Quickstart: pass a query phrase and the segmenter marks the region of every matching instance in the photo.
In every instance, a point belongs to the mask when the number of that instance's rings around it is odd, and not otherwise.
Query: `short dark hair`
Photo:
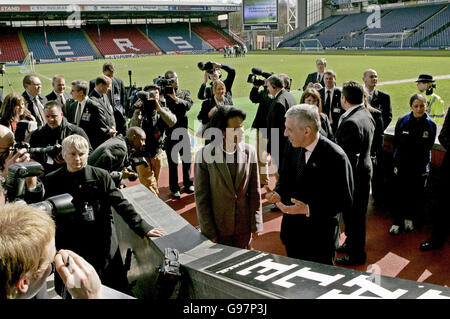
[[[166,72],[164,77],[167,79],[173,78],[173,77],[176,72],[172,70],[170,70]]]
[[[244,121],[246,118],[246,113],[245,111],[234,106],[225,105],[225,106],[218,107],[211,118],[210,127],[215,128],[217,128],[223,131],[225,131],[228,126],[228,120],[235,117],[239,117]]]
[[[98,86],[96,85],[102,84],[107,85],[112,83],[112,80],[108,77],[102,74],[98,76],[95,81],[95,85]]]
[[[89,94],[88,93],[89,85],[87,81],[83,80],[76,80],[71,82],[71,85],[74,86],[74,87],[77,92],[81,92],[85,95]]]
[[[284,88],[283,82],[280,76],[273,74],[275,75],[271,75],[267,80],[270,85],[275,88]]]
[[[410,97],[409,106],[410,104],[411,108],[415,100],[419,100],[423,101],[426,106],[428,103],[428,102],[424,95],[419,93],[416,93],[414,94]]]
[[[362,104],[364,100],[364,89],[362,85],[359,82],[355,81],[348,81],[343,84],[342,94],[350,104],[355,105]]]
[[[113,62],[107,62],[103,64],[103,66],[102,71],[104,72],[105,71],[109,71],[114,73],[115,71],[115,66]]]
[[[158,90],[159,93],[161,90],[159,86],[155,84],[148,84],[150,85],[146,85],[143,90],[147,92],[147,91],[152,90]]]
[[[45,108],[46,110],[54,107],[57,107],[58,111],[62,111],[62,109],[58,102],[54,100],[50,100],[52,101],[48,101],[45,105]]]

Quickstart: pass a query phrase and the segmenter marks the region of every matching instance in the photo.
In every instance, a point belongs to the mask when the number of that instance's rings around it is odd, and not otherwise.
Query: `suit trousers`
[[[346,246],[348,247],[349,255],[357,257],[365,256],[366,228],[366,216],[368,205],[370,189],[370,180],[369,180],[355,184],[353,202],[352,208],[350,210],[343,213],[343,218],[345,227],[346,241]]]
[[[217,241],[217,243],[224,245],[240,248],[245,249],[251,249],[251,234],[250,232],[246,234],[236,234],[229,236],[218,236]]]
[[[373,174],[371,182],[371,189],[372,193],[373,201],[378,204],[384,204],[384,193],[385,189],[384,180],[383,154],[379,154],[374,158],[372,158]]]
[[[265,139],[263,135],[258,129],[256,130],[257,134],[257,154],[258,162],[260,177],[260,184],[264,185],[268,185],[269,181],[269,174],[267,157],[263,158],[264,151],[267,151],[267,145],[268,141],[266,137]]]
[[[190,180],[191,170],[191,148],[190,141],[188,133],[186,128],[185,134],[182,141],[174,140],[167,140],[166,147],[166,152],[169,169],[169,184],[171,192],[174,193],[181,190],[178,184],[178,154],[180,155],[182,163],[183,184],[185,188],[189,187],[194,183]],[[178,143],[182,143],[182,147],[178,147],[181,145]]]

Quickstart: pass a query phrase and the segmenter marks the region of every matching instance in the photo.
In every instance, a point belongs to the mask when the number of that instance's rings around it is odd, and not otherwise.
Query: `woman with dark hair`
[[[326,114],[322,113],[322,103],[321,99],[320,94],[316,89],[312,88],[307,88],[303,93],[300,99],[300,104],[304,104],[315,105],[318,107],[320,116],[321,123],[321,127],[319,131],[322,135],[326,137],[332,141],[334,141],[334,135],[332,132],[332,128],[328,118]]]
[[[25,105],[25,99],[20,95],[16,93],[9,93],[5,98],[0,111],[1,115],[0,124],[1,124],[9,128],[11,131],[15,132],[17,124],[20,120],[36,121],[35,119]]]
[[[263,229],[263,224],[261,204],[261,194],[256,151],[254,147],[243,142],[243,123],[246,117],[245,112],[233,106],[218,107],[211,120],[211,127],[221,131],[221,138],[214,142],[207,145],[198,151],[196,155],[194,170],[195,197],[197,210],[197,215],[200,225],[201,232],[212,241],[221,244],[240,248],[251,249],[251,243]]]
[[[424,201],[424,191],[426,182],[430,168],[431,150],[435,142],[437,128],[435,122],[426,114],[427,100],[423,94],[413,94],[410,99],[411,112],[399,118],[395,127],[393,146],[394,149],[393,158],[395,189],[398,189],[398,195],[397,206],[395,210],[394,220],[389,232],[394,235],[399,234],[401,230],[410,231],[414,230],[413,220],[417,218]]]

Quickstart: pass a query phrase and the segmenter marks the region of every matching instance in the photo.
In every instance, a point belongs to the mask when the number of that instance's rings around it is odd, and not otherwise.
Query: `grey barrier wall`
[[[165,236],[159,238],[143,239],[132,232],[119,215],[113,213],[123,258],[131,248],[131,262],[128,276],[129,282],[134,284],[133,293],[137,298],[154,299],[158,297],[156,286],[158,275],[158,267],[162,261],[165,248],[173,248],[178,250],[182,271],[180,297],[184,299],[222,299],[226,298],[263,299],[269,298],[342,299],[376,298],[397,299],[427,299],[450,298],[450,288],[446,287],[377,275],[375,266],[372,273],[368,273],[295,259],[253,250],[240,249],[213,243],[203,236],[199,231],[180,216],[171,208],[142,185],[136,185],[122,190],[123,194],[147,222],[164,230]]]

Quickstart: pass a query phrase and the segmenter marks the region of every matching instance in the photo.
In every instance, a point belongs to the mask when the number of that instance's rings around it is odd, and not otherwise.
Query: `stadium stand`
[[[201,23],[202,24],[192,24],[192,30],[204,41],[205,41],[210,44],[213,48],[217,49],[221,49],[225,47],[226,46],[230,46],[234,45],[234,43],[223,36],[216,30],[212,27],[210,25]]]
[[[154,24],[146,26],[144,25],[139,26],[140,29],[145,35],[148,30],[148,37],[165,52],[178,51],[210,50],[213,48],[201,40],[197,35],[192,32],[189,34],[188,23],[176,23],[174,24]]]
[[[47,27],[46,30],[47,38],[47,42],[46,42],[43,28],[24,28],[23,33],[26,43],[30,51],[32,51],[35,59],[57,59],[69,57],[90,57],[97,58],[98,56],[91,46],[83,33],[80,29],[70,29],[55,27]]]
[[[18,31],[17,29],[7,28],[2,28],[1,31],[2,37],[0,37],[0,62],[21,61],[25,58],[25,54],[23,50],[22,46],[17,33]]]
[[[337,22],[345,18],[345,15],[338,15],[334,16],[331,16],[314,24],[303,31],[299,33],[298,29],[290,32],[284,36],[284,40],[280,44],[280,46],[287,47],[299,47],[299,40],[301,39],[316,38],[316,36]]]
[[[370,29],[367,25],[367,20],[372,13],[365,13],[331,16],[313,25],[301,32],[295,30],[286,35],[284,40],[280,43],[279,47],[298,47],[300,39],[314,38],[319,40],[324,47],[357,47],[362,48],[364,45],[364,34],[385,33],[393,33],[402,32],[406,30],[415,30],[411,36],[404,38],[403,47],[438,47],[450,45],[450,33],[449,29],[450,19],[450,9],[448,5],[444,4],[435,5],[419,6],[395,9],[385,10],[381,12],[381,27]],[[396,43],[386,39],[386,41],[375,42],[371,42],[370,47],[399,47],[398,42]],[[349,37],[353,32],[353,38]]]
[[[85,26],[85,30],[88,35],[102,54],[106,57],[110,55],[141,54],[156,53],[161,51],[153,45],[146,36],[139,31],[137,27],[126,25],[108,25],[100,26],[100,38],[98,34],[98,29],[96,25]]]

